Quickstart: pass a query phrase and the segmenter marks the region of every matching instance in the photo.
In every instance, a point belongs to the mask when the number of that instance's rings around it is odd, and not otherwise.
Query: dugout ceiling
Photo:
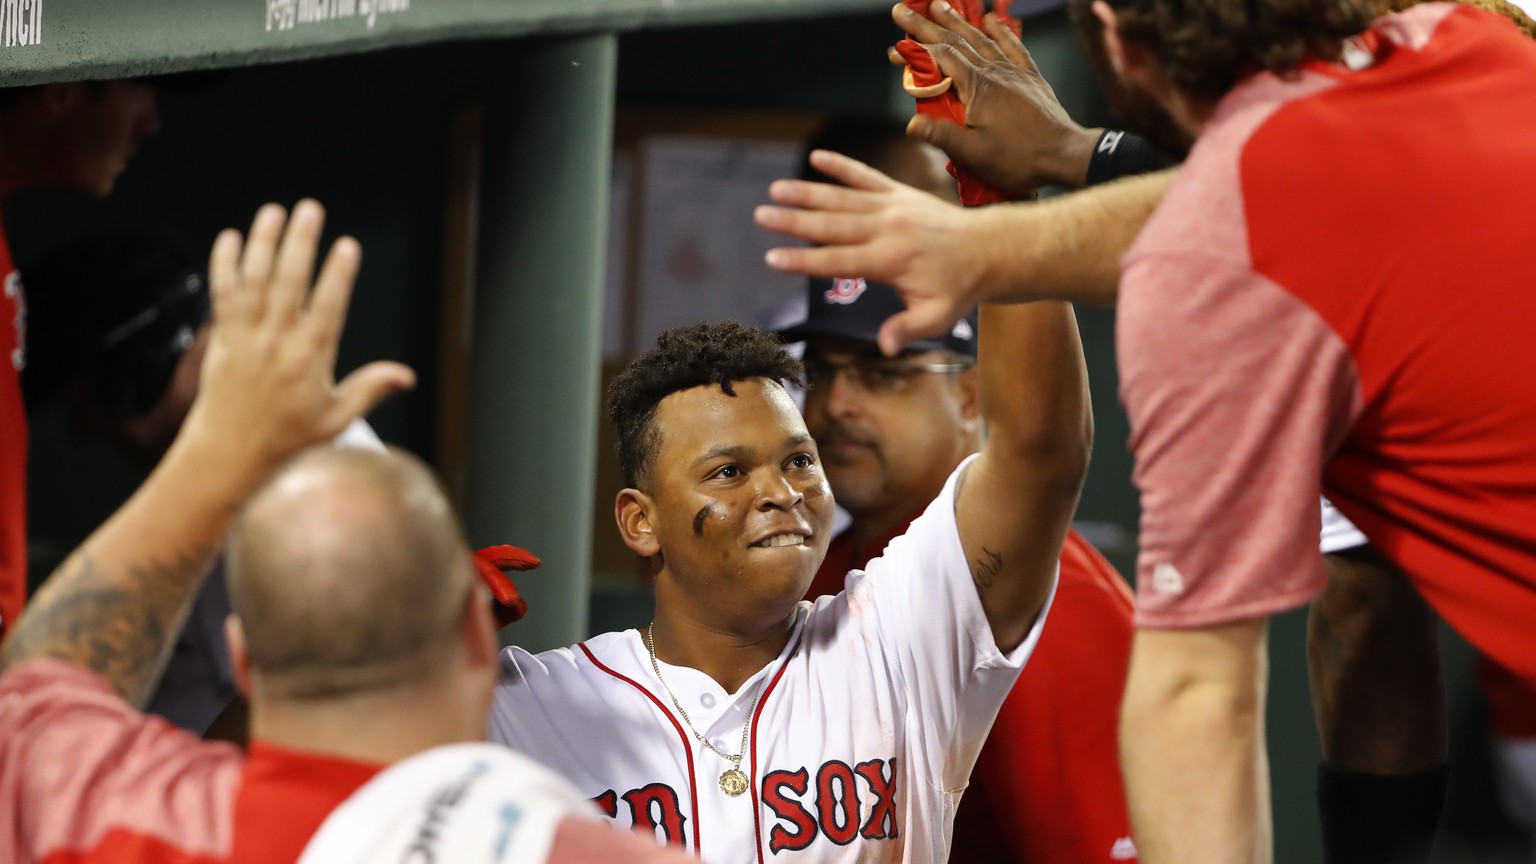
[[[68,80],[132,77],[283,62],[444,41],[538,35],[571,35],[714,23],[729,23],[859,13],[880,13],[890,0],[0,0],[0,87]]]

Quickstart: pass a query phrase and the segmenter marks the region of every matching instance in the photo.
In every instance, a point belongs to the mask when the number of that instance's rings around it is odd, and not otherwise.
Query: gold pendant
[[[747,775],[737,768],[733,767],[722,774],[719,779],[720,788],[729,796],[736,797],[747,791],[748,781]]]

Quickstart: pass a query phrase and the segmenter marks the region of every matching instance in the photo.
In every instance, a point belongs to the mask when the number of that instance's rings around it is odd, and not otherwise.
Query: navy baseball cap
[[[904,310],[905,306],[893,288],[885,284],[857,277],[831,279],[813,278],[808,281],[808,313],[805,321],[777,331],[781,338],[788,342],[798,342],[814,336],[827,336],[876,343],[880,326],[890,317]],[[912,341],[906,348],[912,351],[947,350],[973,357],[977,354],[976,331],[976,314],[974,310],[941,338]]]

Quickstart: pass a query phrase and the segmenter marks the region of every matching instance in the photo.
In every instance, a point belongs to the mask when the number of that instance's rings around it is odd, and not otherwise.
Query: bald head
[[[451,650],[475,578],[460,526],[429,469],[409,454],[316,448],[296,458],[254,496],[239,519],[231,541],[229,571],[232,606],[241,623],[252,670],[274,698],[313,699],[406,686],[433,675]]]

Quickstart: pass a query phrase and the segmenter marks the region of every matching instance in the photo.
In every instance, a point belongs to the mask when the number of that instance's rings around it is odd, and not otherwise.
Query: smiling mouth
[[[752,544],[752,546],[762,548],[797,546],[805,545],[807,538],[803,535],[792,533],[778,534]]]

